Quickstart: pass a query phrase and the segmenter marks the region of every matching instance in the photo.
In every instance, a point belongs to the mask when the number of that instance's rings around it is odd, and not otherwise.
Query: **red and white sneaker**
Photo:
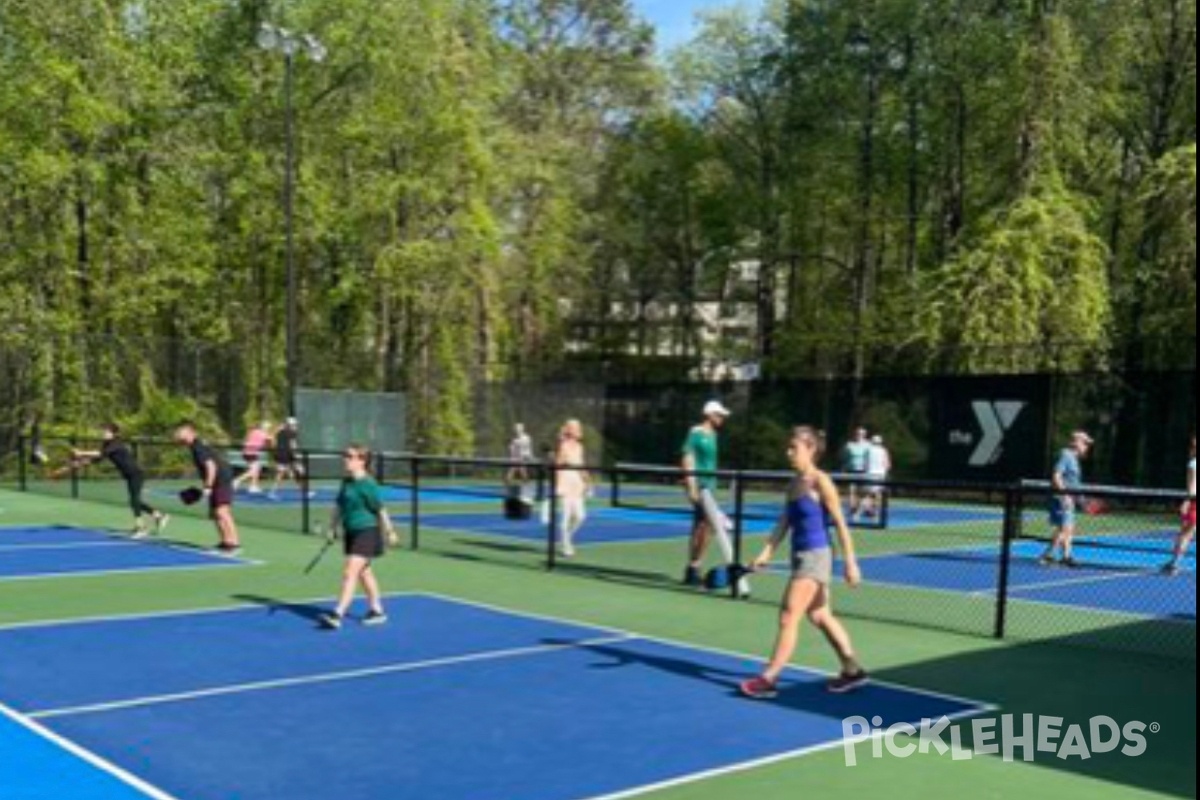
[[[740,692],[745,697],[756,700],[771,700],[776,699],[779,695],[778,684],[770,681],[763,677],[757,677],[746,681],[740,685]]]
[[[852,674],[843,674],[829,681],[827,688],[830,693],[835,694],[848,694],[864,687],[870,682],[869,675],[864,671],[860,670],[856,673]]]

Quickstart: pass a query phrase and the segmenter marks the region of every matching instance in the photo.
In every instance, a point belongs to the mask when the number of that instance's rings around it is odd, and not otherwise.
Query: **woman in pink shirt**
[[[235,482],[235,491],[240,490],[244,484],[249,483],[249,493],[255,495],[262,494],[261,480],[263,469],[263,454],[271,445],[270,422],[263,422],[260,426],[249,431],[244,440],[242,453],[246,466],[246,470]]]

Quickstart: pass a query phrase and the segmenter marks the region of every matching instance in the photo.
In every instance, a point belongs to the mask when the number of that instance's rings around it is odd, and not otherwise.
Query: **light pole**
[[[288,411],[292,417],[297,413],[296,402],[299,374],[299,321],[298,298],[299,291],[295,249],[295,218],[294,211],[296,180],[296,147],[294,101],[294,76],[296,60],[301,56],[306,56],[315,63],[321,63],[327,58],[328,52],[324,45],[312,35],[300,34],[263,22],[258,35],[258,44],[264,51],[283,54],[285,62],[285,122],[286,156],[283,201],[285,221],[285,252],[287,283],[287,319],[286,344]]]

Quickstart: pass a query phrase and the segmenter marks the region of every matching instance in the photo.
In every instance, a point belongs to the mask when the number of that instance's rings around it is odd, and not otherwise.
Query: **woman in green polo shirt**
[[[369,603],[369,612],[362,622],[367,625],[383,625],[388,621],[381,590],[372,568],[373,562],[385,554],[387,543],[396,544],[396,536],[390,517],[381,499],[378,486],[370,473],[371,453],[363,447],[351,446],[343,455],[346,474],[333,511],[331,529],[336,536],[340,530],[344,539],[346,559],[341,595],[336,609],[320,619],[323,627],[335,631],[342,627],[359,585],[363,588]]]

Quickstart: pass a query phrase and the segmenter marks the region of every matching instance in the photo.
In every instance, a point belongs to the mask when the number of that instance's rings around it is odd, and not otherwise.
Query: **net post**
[[[559,527],[558,469],[557,464],[550,462],[544,469],[543,475],[548,475],[547,487],[549,492],[547,500],[549,504],[548,544],[547,549],[547,570],[554,571],[557,567],[557,549],[560,532]]]
[[[1005,494],[1005,516],[1003,525],[1002,544],[1000,557],[994,638],[1004,641],[1007,633],[1007,618],[1013,549],[1013,545],[1019,533],[1020,520],[1023,514],[1024,500],[1023,492],[1018,487],[1009,487]]]
[[[312,532],[312,519],[311,498],[309,488],[309,477],[311,474],[311,463],[310,452],[306,449],[301,452],[301,458],[302,468],[304,475],[302,491],[302,500],[301,504],[302,514],[301,526],[303,535],[310,535]]]
[[[731,597],[734,601],[741,599],[739,591],[742,577],[741,572],[744,561],[744,550],[745,488],[746,482],[743,478],[743,474],[739,471],[734,476],[734,529],[733,534],[734,564],[730,565],[730,587]]]
[[[73,500],[79,500],[81,496],[80,477],[78,464],[72,453],[72,459],[70,465],[71,487],[71,495]],[[78,449],[78,442],[76,437],[72,436],[69,441],[72,451]]]
[[[413,551],[418,551],[421,545],[420,538],[420,508],[421,478],[420,457],[412,456],[410,464],[411,479],[410,500],[410,546]]]
[[[612,508],[621,508],[621,476],[619,466],[613,469],[611,473],[610,498],[610,503]]]
[[[18,462],[19,460],[18,473],[19,487],[22,492],[28,492],[28,464],[30,457],[28,450],[27,439],[23,433],[18,438]]]

